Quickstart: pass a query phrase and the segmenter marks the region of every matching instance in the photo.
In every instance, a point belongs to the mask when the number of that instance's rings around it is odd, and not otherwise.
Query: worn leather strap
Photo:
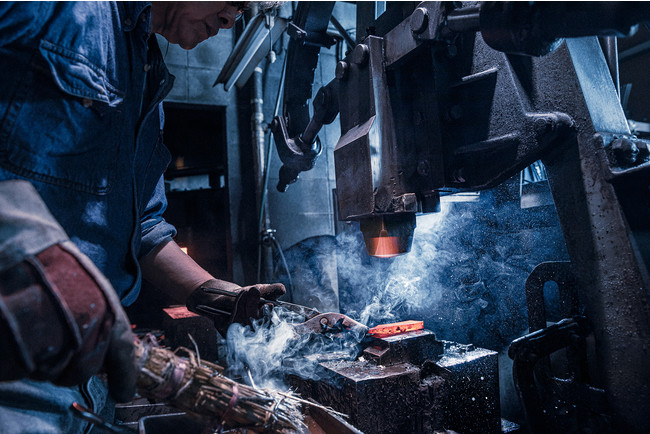
[[[14,266],[0,272],[0,342],[17,351],[0,351],[0,379],[9,380],[29,376],[34,379],[55,381],[61,384],[73,384],[97,372],[102,365],[107,348],[110,330],[114,321],[114,316],[103,292],[89,271],[85,269],[73,254],[59,245],[54,245]]]

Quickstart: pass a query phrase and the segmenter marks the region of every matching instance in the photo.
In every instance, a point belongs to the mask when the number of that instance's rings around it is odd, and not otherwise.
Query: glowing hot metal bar
[[[407,332],[412,331],[419,330],[423,330],[423,321],[408,320],[408,321],[386,324],[379,325],[372,328],[367,333],[373,336],[373,337],[382,338]]]

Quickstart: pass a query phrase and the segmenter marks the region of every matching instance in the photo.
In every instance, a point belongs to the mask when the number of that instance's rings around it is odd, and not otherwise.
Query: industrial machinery
[[[310,118],[311,85],[320,47],[330,44],[326,33],[333,2],[301,2],[288,29],[292,39],[289,46],[286,83],[283,114],[274,120],[273,132],[283,164],[278,187],[282,192],[303,170],[309,170],[320,152],[317,131],[340,114],[341,136],[334,150],[339,218],[359,221],[369,255],[389,256],[409,250],[417,212],[436,212],[442,193],[490,189],[537,160],[544,162],[571,262],[540,264],[526,285],[531,333],[511,344],[515,380],[531,432],[565,432],[573,430],[640,432],[650,426],[650,325],[649,229],[650,143],[631,135],[617,92],[617,67],[613,37],[625,36],[650,17],[649,3],[519,2],[388,2],[386,12],[376,18],[370,3],[358,2],[357,44],[336,67],[336,78],[316,93]],[[541,288],[546,281],[558,282],[565,319],[547,328]],[[565,349],[567,373],[561,378],[552,370],[549,355]]]
[[[345,358],[335,353],[310,355],[306,358],[312,363],[316,379],[303,378],[299,375],[290,375],[290,382],[302,397],[310,397],[325,405],[346,412],[349,422],[364,433],[428,433],[448,429],[463,433],[502,433],[499,397],[498,355],[494,351],[437,339],[433,331],[420,329],[371,339],[366,344],[360,357],[353,359]]]

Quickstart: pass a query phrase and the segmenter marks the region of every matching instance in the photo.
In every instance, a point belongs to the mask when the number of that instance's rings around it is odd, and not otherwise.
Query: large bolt
[[[535,120],[534,124],[536,129],[539,133],[545,133],[549,132],[553,130],[554,124],[553,120],[548,117],[539,117]]]
[[[428,23],[428,13],[427,9],[423,8],[417,8],[412,14],[410,18],[410,27],[413,33],[419,34],[426,30]]]
[[[417,169],[417,173],[421,176],[428,176],[429,174],[429,165],[428,161],[424,160],[422,160],[418,162]]]
[[[611,143],[611,148],[616,158],[618,163],[624,165],[631,165],[635,163],[637,159],[639,153],[639,149],[633,141],[627,138],[618,138]]]
[[[457,169],[453,172],[453,177],[456,182],[462,183],[466,182],[464,167],[463,169],[462,167]]]
[[[448,113],[451,120],[458,120],[462,118],[463,114],[463,110],[461,106],[457,104],[455,105],[454,105],[450,108]]]
[[[639,154],[637,158],[637,162],[640,158],[646,158],[649,154],[650,156],[650,148],[648,142],[641,140],[637,140],[635,143],[636,145],[639,150]]]
[[[314,98],[314,105],[326,106],[329,101],[329,93],[325,87],[318,91]]]
[[[363,44],[360,44],[355,47],[351,57],[352,62],[358,65],[363,65],[368,60],[369,54],[369,49],[367,45]]]
[[[339,61],[336,66],[335,73],[336,78],[341,81],[347,79],[347,78],[349,67],[348,63],[344,61]]]
[[[279,122],[277,118],[274,118],[271,123],[270,128],[272,132],[275,132],[279,127]]]

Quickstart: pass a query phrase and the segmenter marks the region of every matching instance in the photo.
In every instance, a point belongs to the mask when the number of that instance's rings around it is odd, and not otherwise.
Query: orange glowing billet
[[[367,332],[374,337],[378,338],[382,338],[416,330],[421,330],[424,328],[423,321],[408,320],[400,322],[380,325],[373,327]]]

